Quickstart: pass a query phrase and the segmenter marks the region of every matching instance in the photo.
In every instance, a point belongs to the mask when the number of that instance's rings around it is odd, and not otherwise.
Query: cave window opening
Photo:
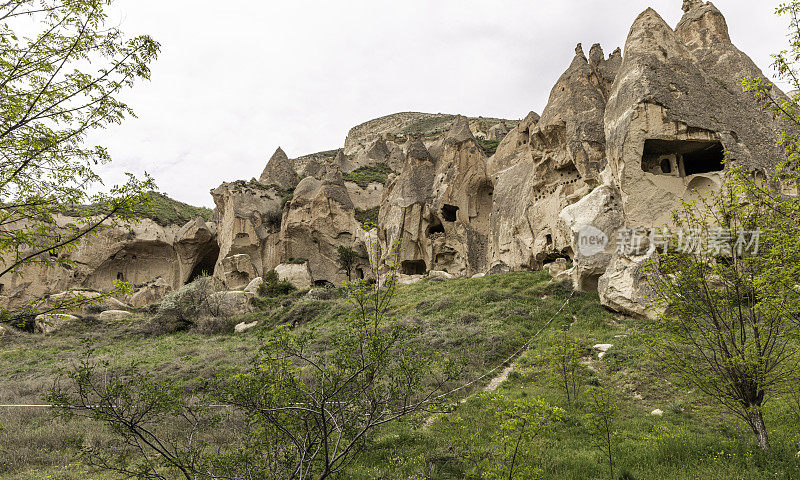
[[[661,160],[661,166],[660,164],[661,169],[664,174],[671,174],[672,172],[672,167],[671,162],[669,158],[665,158]]]
[[[721,143],[718,142],[703,149],[685,153],[683,156],[683,165],[687,176],[697,174],[722,171],[724,168],[724,160],[725,158],[724,149]]]
[[[552,245],[553,243],[553,238],[551,234],[547,234],[546,237],[546,244],[548,245]]]
[[[4,290],[4,284],[0,284],[0,292],[1,294]]]
[[[122,272],[118,272],[116,276],[116,279],[120,281],[124,281],[124,274]]]
[[[214,245],[197,261],[194,267],[186,282],[187,285],[200,277],[213,275],[216,263],[220,253],[218,246]]]
[[[335,286],[333,283],[327,280],[315,280],[314,283],[315,287],[322,288],[334,288]]]
[[[359,279],[363,280],[365,276],[364,274],[364,270],[361,268],[356,268],[355,272],[357,280],[358,279]]]
[[[431,235],[439,233],[444,234],[445,232],[444,225],[443,227],[442,223],[437,221],[429,226],[427,232],[428,230],[428,235]]]
[[[447,204],[444,204],[441,210],[442,214],[445,221],[451,222],[455,222],[457,218],[457,214],[459,207]]]
[[[426,264],[424,260],[406,260],[401,263],[401,270],[403,274],[408,275],[423,275],[427,272],[427,268]]]
[[[720,141],[696,141],[647,139],[645,143],[642,161],[642,170],[651,174],[683,177],[705,173],[720,172],[724,170],[725,149]]]

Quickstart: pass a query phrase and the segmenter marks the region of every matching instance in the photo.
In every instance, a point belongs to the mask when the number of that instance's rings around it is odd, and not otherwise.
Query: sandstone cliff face
[[[199,220],[178,229],[159,229],[144,222],[131,232],[113,231],[74,255],[81,268],[68,272],[40,267],[4,288],[6,299],[46,293],[76,285],[102,287],[120,275],[135,282],[152,282],[149,291],[181,284],[206,268],[229,289],[239,288],[276,267],[299,285],[340,284],[348,278],[337,263],[338,247],[354,248],[360,257],[353,272],[356,279],[368,275],[369,244],[378,241],[385,254],[396,241],[401,246],[400,267],[409,280],[433,270],[442,278],[520,269],[537,269],[552,261],[569,258],[575,265],[569,272],[577,289],[597,291],[607,307],[636,315],[648,315],[646,286],[641,285],[641,266],[652,258],[644,253],[617,254],[615,240],[620,228],[657,228],[669,221],[669,213],[681,203],[720,186],[724,174],[723,155],[755,171],[771,168],[785,156],[776,143],[779,133],[793,128],[759,111],[757,103],[740,89],[743,76],[763,76],[753,62],[732,44],[725,19],[713,4],[699,0],[685,0],[683,17],[674,30],[651,8],[642,13],[631,28],[623,53],[618,49],[607,56],[597,44],[587,54],[579,44],[572,62],[556,84],[541,116],[532,111],[521,121],[406,112],[382,117],[352,128],[341,149],[290,159],[282,149],[275,152],[257,181],[226,183],[211,192],[216,204],[216,226]],[[609,241],[598,249],[582,250],[577,237],[588,229]],[[374,240],[361,224],[378,209],[381,237]],[[496,145],[491,157],[486,147]]]
[[[487,157],[476,142],[466,117],[457,117],[439,147],[440,154],[436,160],[418,139],[410,145],[406,154],[406,163],[401,174],[389,184],[381,210],[379,223],[385,230],[381,239],[384,251],[388,251],[393,243],[399,241],[401,248],[401,272],[408,275],[422,274],[430,270],[440,270],[459,275],[470,275],[487,270],[487,248],[490,218],[492,206],[493,184],[487,173]]]
[[[76,249],[63,255],[72,265],[59,265],[45,258],[42,263],[25,266],[16,274],[4,278],[0,295],[0,306],[7,308],[16,308],[29,302],[70,290],[105,290],[111,288],[116,280],[122,280],[133,284],[139,289],[145,289],[148,284],[158,282],[163,293],[179,287],[204,272],[212,274],[218,254],[216,243],[216,226],[199,218],[181,227],[177,225],[162,226],[149,219],[145,219],[130,227],[114,226],[98,235],[78,244]],[[74,221],[69,216],[58,219],[59,225],[66,226]]]
[[[335,166],[329,166],[322,181],[310,176],[303,179],[295,190],[293,198],[288,205],[282,222],[281,245],[283,258],[290,258],[306,260],[313,281],[318,284],[330,283],[338,285],[347,279],[346,273],[341,269],[337,261],[339,246],[353,248],[361,254],[363,260],[353,267],[362,279],[368,270],[364,245],[364,233],[354,214],[355,210],[339,169]]]

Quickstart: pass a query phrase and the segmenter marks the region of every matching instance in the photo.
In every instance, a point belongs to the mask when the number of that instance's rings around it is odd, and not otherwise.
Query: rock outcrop
[[[183,226],[173,225],[162,226],[150,219],[145,219],[129,227],[122,225],[110,225],[108,229],[78,244],[74,250],[63,253],[61,259],[69,263],[58,263],[51,259],[35,264],[25,266],[16,273],[5,277],[0,285],[0,308],[17,308],[29,302],[43,298],[57,300],[63,292],[79,290],[87,291],[87,296],[93,290],[110,290],[117,279],[134,284],[137,291],[134,296],[140,304],[155,302],[168,291],[179,287],[204,272],[213,273],[218,254],[215,224],[198,218]],[[69,217],[58,218],[59,225],[65,227],[75,221]]]
[[[350,129],[342,148],[291,159],[278,148],[258,179],[223,184],[211,192],[216,205],[215,224],[197,220],[181,227],[162,228],[143,222],[130,231],[113,229],[73,255],[78,268],[72,272],[35,266],[3,287],[4,303],[81,286],[100,288],[119,278],[143,285],[131,301],[136,306],[153,300],[204,272],[211,273],[228,289],[243,288],[272,269],[301,289],[344,282],[349,278],[338,262],[339,248],[353,248],[358,258],[351,273],[358,279],[370,276],[369,259],[377,243],[385,261],[398,260],[403,284],[417,281],[433,270],[436,278],[462,277],[548,267],[558,282],[570,277],[575,288],[597,292],[608,308],[634,315],[651,315],[646,305],[649,292],[641,276],[642,266],[653,259],[653,252],[618,252],[617,239],[620,229],[655,229],[670,221],[670,212],[682,202],[719,187],[725,172],[724,156],[754,171],[768,171],[785,157],[777,143],[780,133],[797,129],[761,111],[756,100],[740,89],[743,77],[764,77],[754,63],[732,43],[724,17],[711,2],[685,0],[683,17],[674,30],[651,8],[635,20],[622,51],[617,49],[607,56],[598,44],[585,51],[579,44],[571,64],[557,82],[541,115],[531,112],[520,121],[405,112],[376,119]],[[364,230],[364,222],[377,220],[382,228],[378,237]]]

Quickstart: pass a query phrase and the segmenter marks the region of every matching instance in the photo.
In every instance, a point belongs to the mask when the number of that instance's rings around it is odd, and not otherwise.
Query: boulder
[[[605,272],[598,281],[598,291],[601,303],[608,308],[617,312],[638,317],[646,317],[655,318],[659,312],[649,303],[653,295],[652,289],[647,283],[643,270],[648,264],[656,259],[656,254],[638,256],[615,254]]]
[[[163,299],[166,295],[172,291],[172,287],[163,280],[160,278],[152,282],[147,284],[143,287],[135,292],[131,299],[131,306],[138,308],[151,305],[157,303]]]
[[[439,280],[450,280],[455,278],[455,276],[445,271],[431,270],[428,274],[429,278]]]
[[[503,263],[499,263],[492,266],[485,274],[487,276],[497,275],[502,274],[509,273],[511,270],[509,266]]]
[[[278,276],[279,280],[287,281],[300,291],[310,289],[313,282],[306,262],[302,264],[280,264],[275,267],[275,271]]]
[[[598,359],[602,359],[605,355],[609,349],[613,347],[613,344],[597,344],[592,347],[592,349],[598,351]]]
[[[259,288],[263,282],[262,277],[256,277],[244,288],[244,292],[250,294],[257,295]]]
[[[563,209],[559,216],[562,227],[571,237],[571,249],[574,253],[575,273],[576,287],[584,291],[597,291],[599,278],[605,273],[617,248],[618,231],[625,225],[625,219],[620,202],[620,194],[610,187],[603,184],[576,203]]]
[[[129,317],[131,314],[131,312],[120,310],[107,310],[102,312],[98,315],[98,319],[102,321],[113,321],[123,319]]]
[[[57,332],[69,323],[79,320],[78,317],[65,314],[43,314],[35,317],[34,333],[51,334]]]
[[[233,317],[247,314],[255,311],[251,301],[254,295],[243,291],[227,291],[223,292],[218,292],[211,295],[209,303],[211,305],[212,311],[216,316],[223,317]]]
[[[558,258],[553,262],[547,265],[548,272],[550,276],[554,277],[554,278],[567,271],[567,260],[563,258]]]
[[[659,417],[663,416],[664,412],[660,409],[654,409],[651,413],[652,416],[659,416]]]
[[[235,332],[238,333],[243,333],[257,326],[259,322],[255,321],[251,323],[242,322],[238,324],[234,327]]]
[[[397,281],[398,285],[411,285],[417,283],[421,281],[425,278],[424,275],[413,275],[397,274]]]

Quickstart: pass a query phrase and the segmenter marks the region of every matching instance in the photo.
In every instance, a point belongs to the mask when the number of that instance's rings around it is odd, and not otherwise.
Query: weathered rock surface
[[[215,225],[199,219],[189,222],[186,226],[174,225],[162,226],[149,219],[145,219],[131,226],[112,226],[107,230],[78,244],[75,250],[64,253],[62,258],[71,261],[71,266],[47,262],[23,267],[17,274],[4,276],[0,289],[0,307],[17,308],[30,301],[72,290],[110,290],[117,279],[130,282],[140,289],[159,279],[169,288],[177,288],[191,279],[200,265],[210,256],[210,273],[217,258]],[[75,220],[68,217],[57,218],[59,225],[64,226],[71,224]]]
[[[286,190],[293,189],[299,181],[299,179],[293,163],[288,157],[284,151],[279,147],[270,159],[260,177],[259,181],[267,185],[276,185],[280,188]]]
[[[250,323],[242,322],[238,324],[234,327],[235,332],[238,333],[243,333],[247,331],[252,329],[257,326],[259,322],[255,321]]]
[[[656,315],[656,309],[651,303],[653,293],[646,281],[643,270],[651,262],[655,260],[655,255],[648,255],[632,256],[615,254],[610,262],[605,272],[598,280],[598,292],[603,305],[615,311],[634,316],[646,317]]]
[[[43,315],[39,315],[35,318],[34,329],[34,333],[50,334],[54,333],[60,330],[65,326],[72,322],[80,320],[75,316],[64,314],[45,314]]]
[[[121,310],[107,310],[102,312],[98,315],[98,319],[102,321],[111,321],[118,320],[129,317],[132,313],[127,311]]]
[[[275,267],[275,271],[278,276],[279,280],[287,281],[299,290],[308,290],[313,284],[312,278],[309,272],[307,263],[301,264],[280,264]]]
[[[243,291],[224,291],[211,294],[209,303],[214,306],[215,314],[221,317],[232,317],[242,315],[253,312],[255,310],[251,302],[254,295]]]

